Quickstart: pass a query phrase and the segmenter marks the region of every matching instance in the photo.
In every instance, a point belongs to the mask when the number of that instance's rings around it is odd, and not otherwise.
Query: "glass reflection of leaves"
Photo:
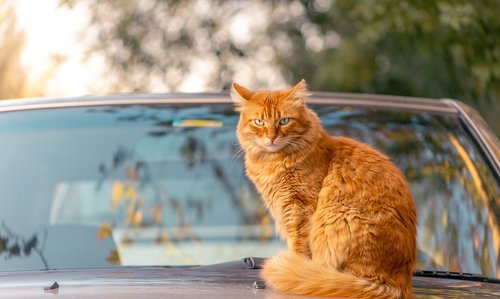
[[[132,122],[148,126],[145,138],[156,139],[170,139],[178,145],[178,156],[188,169],[199,177],[190,177],[188,182],[194,184],[186,190],[195,190],[207,171],[212,173],[211,179],[216,179],[225,194],[221,199],[229,201],[243,230],[245,225],[256,225],[261,228],[258,237],[243,232],[238,234],[237,240],[249,239],[269,240],[274,237],[269,216],[263,207],[259,208],[262,204],[255,191],[245,177],[240,157],[236,157],[232,162],[213,158],[213,151],[229,152],[229,158],[235,147],[235,128],[231,126],[205,127],[173,126],[176,115],[182,115],[184,119],[224,119],[224,123],[231,117],[236,117],[231,107],[222,106],[213,108],[197,107],[181,110],[159,107],[139,106],[141,107],[121,107],[117,116],[117,122]],[[192,220],[200,221],[214,204],[214,199],[209,196],[199,197],[198,192],[186,193],[185,198],[179,199],[173,198],[166,189],[165,183],[152,175],[147,162],[135,160],[131,149],[119,145],[109,161],[101,163],[98,169],[100,177],[95,189],[100,189],[111,181],[110,209],[112,216],[102,222],[96,233],[96,239],[103,239],[111,237],[115,228],[119,227],[125,230],[124,237],[120,242],[133,243],[133,235],[138,236],[145,227],[158,226],[158,232],[155,242],[167,244],[169,253],[174,243],[181,240],[194,242],[195,246],[199,246],[200,238],[193,233]],[[164,227],[166,222],[165,215],[173,215],[176,219],[176,227]],[[157,173],[162,173],[161,167],[169,167],[156,162],[152,169]],[[214,145],[214,140],[220,141]],[[236,181],[234,171],[237,171]],[[92,112],[99,113],[98,109]]]
[[[131,153],[120,146],[115,153],[112,160],[112,166],[108,168],[104,163],[99,167],[101,175],[101,179],[97,186],[101,186],[103,180],[109,180],[114,178],[111,191],[110,206],[110,210],[115,216],[118,209],[122,207],[125,213],[122,219],[114,219],[110,222],[106,222],[102,223],[95,237],[100,240],[111,236],[112,230],[115,226],[125,227],[126,231],[121,242],[128,244],[134,243],[130,235],[130,229],[135,229],[134,233],[139,233],[138,228],[147,226],[156,225],[159,229],[158,235],[155,240],[158,242],[167,242],[168,238],[163,231],[163,207],[166,201],[176,210],[180,209],[180,205],[176,201],[171,198],[163,187],[155,183],[146,163],[139,161],[135,162],[131,161]],[[141,194],[140,189],[151,185],[157,194],[152,199],[148,198]],[[179,217],[179,225],[183,222],[182,217]],[[182,212],[178,211],[177,215],[181,216]]]
[[[44,266],[44,269],[48,270],[49,268],[48,262],[43,254],[44,246],[46,242],[47,238],[47,232],[45,229],[43,235],[42,242],[39,242],[39,238],[37,234],[33,234],[29,239],[25,239],[18,234],[13,231],[3,222],[0,228],[0,256],[4,255],[5,259],[7,259],[27,257],[34,253],[38,255]]]
[[[328,119],[328,130],[334,135],[348,136],[370,144],[389,155],[405,174],[412,188],[419,212],[419,243],[426,252],[420,252],[417,268],[456,271],[480,272],[486,275],[499,276],[493,268],[500,269],[498,218],[500,207],[487,201],[495,201],[496,184],[488,173],[487,167],[454,118],[436,115],[357,109],[347,109],[323,108],[322,115]],[[463,260],[474,261],[475,264],[464,265]],[[468,227],[469,232],[463,230]]]

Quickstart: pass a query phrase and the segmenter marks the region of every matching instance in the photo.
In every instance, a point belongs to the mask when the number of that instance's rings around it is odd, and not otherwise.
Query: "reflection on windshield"
[[[44,244],[47,238],[47,232],[45,229],[42,236],[42,242],[39,241],[40,236],[36,233],[32,235],[26,239],[12,231],[6,224],[2,222],[1,225],[1,229],[0,231],[4,234],[0,234],[0,256],[4,256],[5,260],[9,260],[13,258],[18,258],[22,256],[29,256],[33,254],[39,257],[44,269],[48,270],[49,268],[47,261],[43,253]]]
[[[492,276],[500,276],[499,243],[500,234],[499,230],[500,208],[497,204],[500,192],[486,165],[472,143],[463,132],[455,119],[451,117],[440,117],[424,114],[374,112],[368,113],[351,109],[339,110],[331,108],[323,108],[321,114],[326,119],[325,123],[332,134],[348,136],[371,144],[389,155],[408,178],[417,205],[419,223],[418,232],[419,257],[416,268],[482,273]]]
[[[0,180],[1,199],[0,256],[0,270],[90,267],[112,267],[122,265],[176,265],[216,263],[248,256],[270,256],[285,245],[274,236],[271,220],[254,188],[245,176],[242,158],[235,136],[235,127],[238,118],[229,105],[214,105],[209,108],[201,106],[134,106],[79,108],[22,112],[5,114],[0,119],[0,172],[5,179]],[[453,117],[414,113],[319,106],[313,106],[332,135],[348,136],[370,144],[387,153],[406,174],[418,207],[419,225],[418,235],[419,257],[417,268],[470,272],[500,277],[499,240],[499,188],[479,153]],[[88,251],[86,259],[77,252]]]

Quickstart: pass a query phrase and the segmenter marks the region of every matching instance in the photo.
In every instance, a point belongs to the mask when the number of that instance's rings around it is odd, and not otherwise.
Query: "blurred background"
[[[313,91],[324,91],[374,93],[437,98],[455,98],[470,104],[478,110],[500,137],[500,20],[500,0],[467,1],[463,0],[420,1],[400,0],[376,0],[253,1],[91,0],[0,0],[0,99],[45,96],[73,96],[122,92],[213,92],[227,90],[233,80],[254,89],[287,88],[304,77]]]

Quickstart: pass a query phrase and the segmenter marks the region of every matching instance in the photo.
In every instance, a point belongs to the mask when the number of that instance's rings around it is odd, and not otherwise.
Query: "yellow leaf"
[[[135,226],[140,226],[142,222],[143,216],[142,210],[137,210],[134,215],[133,220],[134,227]]]
[[[103,223],[99,228],[96,234],[96,239],[98,240],[102,240],[107,238],[111,236],[112,234],[112,228],[111,224],[107,223]]]
[[[109,254],[106,258],[107,261],[112,264],[120,264],[120,257],[118,252],[117,249],[112,249]]]
[[[123,196],[125,198],[134,201],[137,199],[137,192],[136,188],[132,185],[126,185]]]
[[[112,210],[114,210],[124,198],[124,188],[123,183],[122,183],[119,181],[115,181],[112,188],[111,207]]]

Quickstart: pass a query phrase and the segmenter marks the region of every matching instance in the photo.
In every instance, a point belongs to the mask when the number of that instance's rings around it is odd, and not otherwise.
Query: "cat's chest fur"
[[[284,192],[289,197],[290,193],[299,194],[307,197],[311,196],[316,197],[321,186],[321,182],[326,174],[328,166],[328,161],[324,160],[320,165],[312,159],[303,160],[299,162],[291,161],[287,159],[283,160],[271,161],[273,160],[255,162],[247,159],[246,164],[247,173],[265,199],[270,201],[277,200],[279,201],[281,196],[285,195]]]
[[[267,207],[275,220],[277,230],[284,238],[283,224],[286,220],[290,207],[298,205],[304,206],[304,214],[312,214],[316,207],[316,203],[318,194],[321,189],[322,182],[328,171],[329,161],[329,154],[325,152],[315,155],[311,155],[306,159],[299,161],[294,161],[293,159],[271,160],[262,160],[258,162],[249,158],[245,161],[247,174],[254,184],[261,195]]]

